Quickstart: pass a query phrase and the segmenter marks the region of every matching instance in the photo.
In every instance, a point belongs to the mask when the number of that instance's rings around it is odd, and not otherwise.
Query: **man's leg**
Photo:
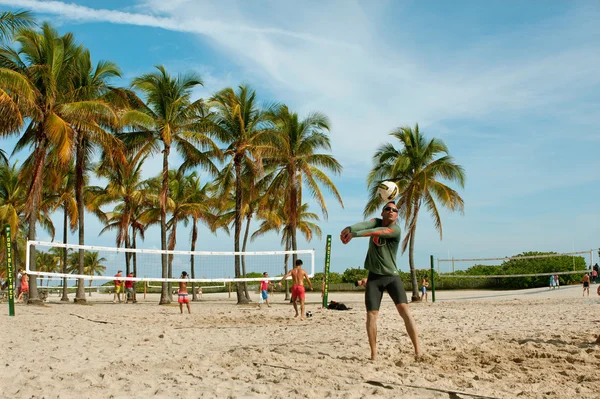
[[[186,303],[187,307],[188,313],[191,314],[191,309],[189,301]]]
[[[300,300],[301,308],[301,320],[304,320],[305,316],[305,301],[302,297]]]
[[[422,355],[422,351],[421,351],[418,338],[418,334],[415,322],[410,312],[408,304],[404,303],[396,304],[397,309],[405,324],[406,329],[409,336],[411,340],[417,357]]]
[[[296,312],[295,316],[296,318],[299,314],[298,312],[297,299],[293,298],[292,298],[292,301],[295,312]]]
[[[376,350],[377,344],[377,324],[378,310],[370,310],[372,311],[367,311],[367,315],[366,326],[369,344],[370,346],[371,355],[370,360],[376,360],[377,348]]]

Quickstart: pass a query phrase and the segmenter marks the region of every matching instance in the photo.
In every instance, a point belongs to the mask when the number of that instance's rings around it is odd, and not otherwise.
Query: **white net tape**
[[[164,251],[152,249],[133,249],[56,243],[37,241],[28,241],[26,259],[26,274],[55,278],[83,279],[101,282],[109,280],[118,280],[166,282],[235,282],[264,280],[263,273],[267,271],[269,280],[281,279],[285,272],[286,260],[288,271],[292,268],[292,257],[295,253],[303,262],[303,267],[312,278],[314,274],[315,250],[243,252],[187,251]],[[68,252],[68,273],[44,270],[48,267],[36,264],[35,271],[30,269],[30,259],[35,248],[36,261],[40,252],[49,252],[51,248],[65,248]],[[162,278],[162,255],[171,256],[172,278]],[[133,277],[126,277],[126,254],[130,254],[130,270],[133,270],[133,257],[135,257],[137,275]],[[240,271],[245,265],[246,277],[235,277],[235,256],[240,257]],[[78,274],[77,257],[80,249],[84,251],[84,274]],[[187,272],[189,278],[180,278],[183,271]],[[119,270],[123,271],[121,278],[114,276]],[[192,256],[194,260],[194,270],[192,271]]]

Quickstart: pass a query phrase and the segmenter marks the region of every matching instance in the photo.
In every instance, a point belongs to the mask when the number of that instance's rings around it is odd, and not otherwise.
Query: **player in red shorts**
[[[185,303],[187,307],[188,313],[191,313],[190,305],[189,300],[187,289],[187,281],[181,281],[183,282],[179,282],[178,299],[181,314],[182,312],[183,314],[183,304]],[[187,272],[183,271],[180,277],[182,279],[187,279],[188,277]]]
[[[292,292],[292,302],[296,313],[295,317],[298,317],[299,313],[298,312],[297,302],[299,299],[301,306],[301,320],[304,320],[305,312],[305,288],[303,283],[304,277],[307,280],[310,290],[312,290],[312,284],[309,277],[305,270],[302,269],[303,260],[297,259],[295,264],[295,268],[286,274],[279,283],[280,286],[287,277],[291,276],[293,281]]]

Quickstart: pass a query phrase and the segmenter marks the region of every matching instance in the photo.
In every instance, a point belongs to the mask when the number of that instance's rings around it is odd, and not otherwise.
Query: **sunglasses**
[[[385,211],[391,211],[395,213],[398,213],[398,209],[397,209],[389,206],[382,209]]]

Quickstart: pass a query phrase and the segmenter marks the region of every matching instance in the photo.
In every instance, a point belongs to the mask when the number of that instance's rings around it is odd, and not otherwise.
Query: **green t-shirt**
[[[365,222],[358,223],[348,227],[351,232],[353,237],[370,237],[368,250],[364,264],[364,268],[373,273],[381,275],[397,275],[396,257],[400,243],[401,229],[396,223],[386,227],[382,227],[382,219],[376,218]]]

